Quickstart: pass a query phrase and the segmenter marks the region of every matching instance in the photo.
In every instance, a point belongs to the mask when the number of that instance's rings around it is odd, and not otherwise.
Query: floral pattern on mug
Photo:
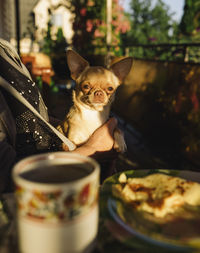
[[[98,197],[98,181],[92,181],[94,182],[87,183],[77,190],[71,189],[66,192],[66,190],[46,191],[30,190],[17,186],[16,191],[18,203],[19,213],[22,217],[23,216],[36,219],[46,221],[57,222],[70,221],[74,219],[78,216],[87,213],[91,207],[97,203]]]

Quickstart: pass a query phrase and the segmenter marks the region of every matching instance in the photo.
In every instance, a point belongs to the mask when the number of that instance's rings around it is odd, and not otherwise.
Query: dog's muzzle
[[[104,103],[105,101],[105,95],[103,91],[101,90],[96,90],[93,95],[93,103]]]

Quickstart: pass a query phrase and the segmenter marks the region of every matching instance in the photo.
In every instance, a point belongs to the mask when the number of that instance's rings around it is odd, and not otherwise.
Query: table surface
[[[14,195],[13,193],[8,193],[3,195],[3,200],[6,205],[7,210],[6,211],[7,215],[8,213],[8,218],[10,221],[3,231],[1,229],[0,232],[0,253],[19,253],[18,247],[17,244],[17,233],[15,216],[16,212],[16,205]],[[118,240],[112,236],[112,234],[107,228],[104,223],[107,223],[100,218],[99,231],[98,233],[97,240],[95,248],[92,253],[113,253],[111,252],[119,253],[123,252],[126,253],[133,252],[133,250],[132,246],[131,248],[125,245]],[[114,229],[118,229],[115,227],[117,226],[113,227],[114,223],[110,226]],[[137,253],[142,251],[136,251],[134,250]]]
[[[90,253],[132,253],[130,252],[139,253],[145,252],[150,253],[169,253],[169,249],[171,249],[170,252],[175,252],[176,248],[168,247],[165,245],[161,245],[153,243],[148,243],[134,234],[134,236],[126,230],[111,217],[108,202],[109,204],[111,186],[115,179],[114,176],[107,179],[101,187],[100,194],[100,210],[99,225],[99,229],[95,246],[94,250]],[[16,204],[14,196],[14,193],[8,193],[6,194],[0,195],[0,253],[19,253],[17,245],[16,213]],[[200,182],[200,173],[189,171],[170,171],[170,173],[175,173],[181,177],[189,180],[194,181]],[[134,171],[134,176],[141,175],[148,172],[145,170],[143,171]],[[198,242],[198,247],[196,248],[195,253],[200,252],[200,247]],[[184,252],[194,252],[189,249],[189,250],[184,247]],[[177,252],[182,252],[182,248],[178,248]],[[128,171],[127,175],[131,173],[132,176],[133,171]],[[3,203],[4,210],[2,211],[1,203]],[[7,219],[10,222],[6,222],[6,217]],[[118,177],[117,173],[115,177]]]

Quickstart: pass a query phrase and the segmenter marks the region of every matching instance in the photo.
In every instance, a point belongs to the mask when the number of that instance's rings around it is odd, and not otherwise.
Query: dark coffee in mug
[[[20,176],[26,180],[38,183],[64,183],[80,179],[88,175],[93,171],[92,167],[88,164],[60,164],[56,165],[45,165],[40,168],[35,168],[21,173]]]

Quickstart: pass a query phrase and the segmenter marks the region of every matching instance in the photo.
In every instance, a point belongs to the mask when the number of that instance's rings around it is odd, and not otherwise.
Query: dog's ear
[[[67,61],[71,74],[72,79],[76,80],[78,77],[89,64],[86,60],[79,55],[79,54],[72,50],[67,50]]]
[[[118,78],[120,81],[121,82],[123,81],[130,71],[131,67],[132,67],[133,59],[132,57],[129,57],[125,58],[111,65],[110,69],[111,69]]]

